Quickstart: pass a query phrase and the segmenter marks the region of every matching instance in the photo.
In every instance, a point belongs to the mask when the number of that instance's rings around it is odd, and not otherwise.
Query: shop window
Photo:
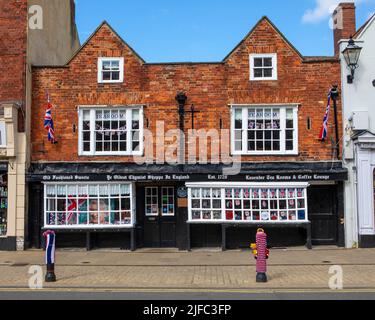
[[[162,187],[162,215],[165,216],[174,216],[175,214],[175,208],[174,187]]]
[[[101,83],[122,83],[124,80],[124,58],[99,58],[98,61],[98,82]]]
[[[7,219],[8,199],[8,192],[6,175],[3,175],[0,180],[0,237],[2,236],[6,236],[7,234]]]
[[[145,215],[148,216],[158,216],[159,214],[159,209],[158,200],[159,196],[158,191],[158,187],[148,187],[144,189],[146,193],[145,198],[145,208],[146,210]]]
[[[133,226],[134,222],[133,211],[132,184],[45,184],[45,227],[68,228],[129,227]]]
[[[277,72],[277,54],[250,54],[250,80],[253,81],[277,80],[278,77]]]
[[[108,109],[81,108],[79,112],[80,116],[80,128],[79,133],[80,155],[142,155],[143,143],[143,110],[140,108],[130,108]]]
[[[189,221],[210,221],[219,220],[227,222],[256,222],[260,221],[265,222],[295,222],[308,221],[307,202],[307,191],[305,186],[297,187],[267,187],[262,188],[253,186],[255,187],[233,187],[217,188],[191,187],[189,190]]]
[[[232,121],[232,150],[233,154],[242,155],[260,155],[267,154],[271,155],[286,154],[298,154],[298,111],[297,107],[291,106],[233,106]]]
[[[5,148],[7,144],[6,141],[6,129],[5,122],[1,121],[0,122],[0,148]]]

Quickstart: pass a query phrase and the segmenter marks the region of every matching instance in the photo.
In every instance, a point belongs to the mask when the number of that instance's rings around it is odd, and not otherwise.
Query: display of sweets
[[[2,198],[0,201],[0,209],[7,209],[7,200],[6,198]]]
[[[0,187],[0,197],[6,197],[8,196],[8,192],[6,187]]]

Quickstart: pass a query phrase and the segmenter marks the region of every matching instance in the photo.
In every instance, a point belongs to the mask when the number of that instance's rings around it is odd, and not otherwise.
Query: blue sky
[[[335,0],[223,0],[84,0],[76,0],[77,24],[82,44],[103,20],[107,20],[112,26],[147,62],[220,61],[238,44],[263,15],[267,15],[303,55],[333,55],[333,44],[332,31],[329,26],[329,9],[340,1]],[[357,0],[357,22],[359,28],[375,10],[375,0]]]

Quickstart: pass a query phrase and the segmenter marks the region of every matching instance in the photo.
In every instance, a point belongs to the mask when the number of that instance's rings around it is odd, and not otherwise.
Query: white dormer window
[[[98,83],[122,83],[124,79],[124,58],[99,58],[98,63]]]
[[[277,80],[277,54],[276,53],[272,54],[250,54],[250,80],[253,81]]]

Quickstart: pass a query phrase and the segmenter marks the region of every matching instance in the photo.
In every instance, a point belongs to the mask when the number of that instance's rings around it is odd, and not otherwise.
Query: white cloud
[[[306,23],[314,23],[319,22],[329,17],[333,12],[337,6],[340,2],[355,2],[356,4],[367,1],[365,0],[344,0],[346,1],[340,0],[316,0],[316,7],[313,9],[308,9],[303,16],[302,21]]]

